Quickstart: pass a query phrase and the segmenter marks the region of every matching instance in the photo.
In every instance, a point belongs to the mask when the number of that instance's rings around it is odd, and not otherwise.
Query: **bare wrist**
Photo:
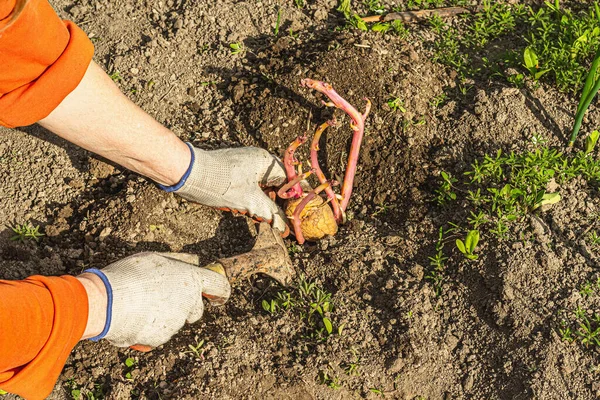
[[[76,277],[84,287],[86,291],[88,299],[88,318],[85,331],[81,339],[88,339],[99,335],[104,329],[106,322],[108,299],[105,286],[101,279],[93,273],[84,273]]]

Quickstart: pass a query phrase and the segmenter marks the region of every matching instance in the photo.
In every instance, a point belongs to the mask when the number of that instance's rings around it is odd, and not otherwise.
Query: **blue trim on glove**
[[[98,336],[88,339],[95,342],[96,342],[105,337],[109,330],[111,325],[112,317],[113,296],[112,287],[108,279],[104,273],[100,270],[92,268],[84,271],[84,273],[91,273],[97,276],[101,279],[105,286],[107,294],[108,301],[107,302],[107,313],[105,325],[103,330]]]
[[[158,185],[160,189],[164,190],[168,193],[176,191],[180,189],[186,182],[191,172],[194,165],[195,159],[195,153],[192,144],[186,141],[186,145],[190,148],[191,154],[191,159],[190,164],[186,172],[181,179],[176,185],[170,186]]]

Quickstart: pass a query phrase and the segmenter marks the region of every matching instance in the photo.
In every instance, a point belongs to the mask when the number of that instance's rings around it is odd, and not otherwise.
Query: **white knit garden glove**
[[[114,263],[101,270],[91,269],[84,272],[94,273],[102,279],[106,287],[108,298],[107,320],[103,332],[92,340],[106,339],[115,346],[122,347],[137,345],[156,347],[168,341],[186,322],[193,323],[200,319],[204,311],[203,295],[222,305],[230,297],[230,286],[226,277],[216,272],[198,266],[198,257],[193,255],[169,253],[153,253],[147,252],[134,255]]]
[[[189,169],[177,185],[168,187],[160,186],[167,191],[176,193],[188,200],[212,207],[218,208],[228,211],[240,212],[256,219],[269,222],[282,233],[286,231],[286,218],[284,212],[262,191],[261,187],[281,186],[286,181],[286,175],[283,166],[279,160],[264,149],[252,147],[235,148],[207,151],[193,147],[188,143],[192,153],[192,160]]]

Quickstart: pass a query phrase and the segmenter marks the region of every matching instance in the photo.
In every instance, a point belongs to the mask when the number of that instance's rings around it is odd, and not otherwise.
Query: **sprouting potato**
[[[311,170],[303,173],[296,171],[296,165],[301,165],[294,155],[297,148],[307,140],[307,136],[299,136],[287,149],[284,156],[284,164],[288,181],[277,193],[279,197],[286,200],[285,211],[288,218],[291,222],[296,238],[301,245],[305,240],[316,241],[328,235],[335,235],[338,230],[338,225],[345,222],[345,212],[351,195],[361,144],[364,134],[364,122],[370,110],[371,102],[367,99],[366,111],[362,115],[335,91],[330,84],[310,79],[302,79],[302,85],[316,90],[326,95],[331,101],[324,105],[340,108],[350,116],[352,120],[351,126],[354,132],[340,197],[332,190],[338,183],[332,180],[327,180],[318,163],[319,138],[326,128],[335,124],[335,119],[324,123],[316,130],[310,149],[311,163]],[[320,185],[313,189],[305,192],[300,183],[313,174],[316,176]],[[326,194],[327,202],[319,195],[323,190]]]
[[[328,235],[334,236],[338,230],[338,226],[331,208],[323,199],[321,196],[315,196],[304,207],[300,213],[301,224],[300,225],[304,239],[310,241],[317,241]],[[294,212],[302,200],[302,198],[288,199],[285,204],[285,212],[288,218],[292,219],[294,216]]]

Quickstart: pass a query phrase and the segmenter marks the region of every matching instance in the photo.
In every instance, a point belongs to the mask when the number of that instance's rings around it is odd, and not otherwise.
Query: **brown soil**
[[[131,99],[186,140],[206,149],[255,144],[279,155],[296,136],[336,115],[341,124],[325,133],[321,153],[325,174],[341,180],[351,134],[346,116],[320,105],[321,96],[298,86],[304,76],[326,81],[361,110],[366,96],[373,101],[350,210],[351,220],[332,238],[302,247],[292,255],[296,270],[333,293],[335,326],[346,324],[342,335],[332,335],[325,343],[304,339],[302,323],[293,313],[269,315],[260,304],[279,290],[275,283],[261,278],[239,284],[226,307],[208,307],[202,322],[187,326],[167,344],[146,354],[101,343],[81,342],[70,357],[51,398],[70,398],[70,384],[88,391],[99,385],[108,399],[337,399],[378,398],[375,388],[391,399],[497,398],[502,399],[593,399],[600,393],[600,383],[592,368],[599,363],[595,350],[561,341],[557,332],[561,311],[575,308],[581,296],[577,290],[585,280],[596,280],[597,253],[581,239],[590,225],[588,216],[600,211],[597,189],[578,180],[561,189],[564,200],[513,229],[510,240],[482,242],[479,261],[467,263],[451,246],[443,292],[438,298],[426,278],[440,224],[467,217],[461,203],[440,207],[432,201],[441,169],[461,175],[473,160],[498,149],[527,149],[533,134],[540,134],[552,145],[563,146],[577,100],[544,85],[538,89],[514,89],[501,83],[475,82],[466,97],[459,94],[452,74],[432,61],[420,38],[428,36],[425,28],[413,25],[410,38],[333,29],[342,25],[334,0],[307,1],[307,8],[297,9],[290,0],[283,5],[280,37],[273,36],[277,1],[224,1],[57,0],[51,2],[63,17],[74,20],[95,40],[95,60],[110,73],[120,72],[119,86]],[[182,251],[199,254],[207,261],[248,251],[253,245],[253,224],[246,219],[193,204],[164,193],[149,182],[32,126],[17,130],[0,129],[0,214],[6,226],[0,236],[0,278],[20,279],[33,274],[78,274],[85,268],[102,266],[139,251]],[[39,243],[10,241],[10,224],[28,222],[41,225],[46,235]],[[392,112],[386,104],[390,96],[400,96],[407,112]],[[325,371],[340,381],[338,390],[321,383],[319,377]],[[357,357],[361,360],[357,375],[346,375],[343,369]],[[187,350],[201,339],[206,341],[201,359]],[[131,379],[125,379],[127,357],[138,360]],[[439,109],[429,102],[444,92],[450,97]],[[244,42],[244,51],[230,55],[229,43]],[[599,125],[599,113],[591,112],[589,121]],[[522,240],[522,233],[531,235],[532,240]]]

